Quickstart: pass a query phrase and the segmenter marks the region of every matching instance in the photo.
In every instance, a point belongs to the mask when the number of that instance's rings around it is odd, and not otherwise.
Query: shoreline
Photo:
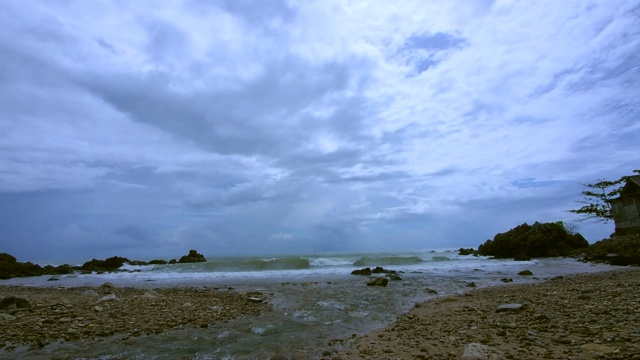
[[[640,268],[623,268],[608,271],[560,276],[535,284],[507,284],[471,290],[462,294],[434,298],[421,303],[386,327],[356,338],[337,341],[334,353],[326,353],[327,358],[345,360],[377,358],[390,359],[634,359],[640,359],[640,298]],[[522,310],[498,312],[497,307],[504,304],[523,304]]]
[[[312,349],[309,344],[298,348],[307,350],[294,353],[282,352],[279,358],[305,358],[324,359],[413,358],[460,359],[469,344],[475,343],[501,353],[496,359],[586,359],[605,358],[640,359],[640,347],[629,345],[640,340],[640,331],[631,325],[640,322],[640,268],[609,269],[592,272],[558,276],[537,283],[499,284],[468,290],[458,294],[439,296],[418,304],[378,330],[350,338],[342,335],[327,338]],[[222,332],[213,330],[218,326],[227,327],[226,322],[240,319],[247,326],[262,315],[286,317],[307,307],[287,306],[285,310],[278,301],[284,290],[295,296],[326,295],[322,299],[330,301],[337,297],[327,295],[335,290],[335,283],[282,283],[275,287],[262,288],[240,283],[156,286],[150,281],[133,287],[112,285],[68,287],[52,284],[46,287],[11,285],[0,285],[0,298],[11,295],[27,298],[33,306],[60,304],[66,305],[17,312],[13,320],[1,320],[9,326],[0,327],[0,355],[10,358],[43,354],[64,358],[66,344],[79,344],[84,347],[101,346],[107,341],[139,344],[159,335],[163,337],[172,332],[180,339],[182,330],[198,329],[200,336],[218,336]],[[496,313],[496,307],[506,303],[527,304],[527,309],[512,313]],[[365,286],[362,290],[373,296],[405,287],[401,282],[386,289],[372,289]],[[602,355],[580,347],[589,344],[594,349],[607,352]],[[413,289],[424,290],[424,281],[412,284]],[[566,320],[567,316],[576,319],[586,319],[586,323]],[[110,294],[120,300],[99,300]],[[359,279],[348,274],[345,279]],[[594,326],[598,327],[598,332],[591,331]]]

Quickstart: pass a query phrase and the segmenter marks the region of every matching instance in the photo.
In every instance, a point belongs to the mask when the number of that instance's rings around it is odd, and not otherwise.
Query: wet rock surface
[[[32,348],[42,347],[52,342],[94,339],[115,335],[121,336],[123,340],[132,337],[148,334],[157,334],[169,330],[190,327],[206,327],[213,323],[224,322],[243,316],[254,316],[271,309],[270,305],[263,301],[258,302],[244,294],[233,291],[190,287],[149,289],[141,288],[120,288],[107,284],[96,288],[83,287],[73,288],[36,288],[13,286],[0,286],[0,299],[27,299],[31,306],[27,308],[18,307],[12,311],[0,312],[0,349],[6,352],[10,352],[17,347],[26,345]]]
[[[345,339],[334,342],[340,344],[333,353],[327,351],[327,359],[368,359],[372,358],[399,359],[640,359],[640,298],[640,268],[627,268],[616,271],[558,277],[540,284],[512,284],[482,289],[475,289],[463,294],[434,299],[420,304],[406,314],[399,317],[395,323],[382,329],[354,339]],[[509,303],[508,311],[496,311],[501,306]]]

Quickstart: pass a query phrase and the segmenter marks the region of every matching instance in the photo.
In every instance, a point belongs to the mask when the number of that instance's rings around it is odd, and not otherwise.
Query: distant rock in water
[[[80,270],[97,271],[114,271],[121,267],[124,263],[128,263],[131,261],[126,258],[115,256],[102,260],[98,260],[94,258],[90,261],[85,262],[80,268]]]
[[[470,255],[474,255],[476,251],[472,248],[460,248],[458,254],[459,255],[463,256]]]
[[[195,250],[190,250],[188,255],[183,256],[179,259],[178,263],[191,263],[202,262],[206,262],[206,261],[205,257],[201,254],[200,254]]]
[[[518,260],[525,260],[531,258],[566,256],[570,255],[577,249],[587,248],[589,245],[586,239],[577,233],[571,234],[566,230],[562,222],[541,223],[537,222],[532,225],[525,223],[514,228],[504,233],[500,233],[495,236],[493,240],[488,240],[483,244],[478,247],[478,254],[485,256],[493,256],[497,258],[518,258]]]

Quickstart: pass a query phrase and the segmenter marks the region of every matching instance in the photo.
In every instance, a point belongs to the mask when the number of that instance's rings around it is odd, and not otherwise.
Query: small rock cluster
[[[386,274],[385,277],[379,277],[371,278],[367,283],[368,286],[380,286],[384,287],[388,284],[389,280],[396,281],[400,281],[402,279],[395,270],[383,269],[385,268],[377,266],[373,270],[367,266],[366,268],[353,270],[351,273],[353,275],[357,275],[370,276],[373,274]]]
[[[159,288],[155,289],[133,288],[120,288],[107,283],[97,288],[84,287],[74,288],[36,288],[13,286],[0,286],[0,349],[10,351],[18,346],[42,347],[54,341],[72,341],[80,339],[92,339],[110,336],[119,336],[124,339],[145,334],[161,333],[166,330],[188,327],[207,327],[211,324],[230,320],[242,316],[254,316],[271,308],[264,300],[265,295],[255,292],[244,294],[229,290],[217,290],[213,288]]]

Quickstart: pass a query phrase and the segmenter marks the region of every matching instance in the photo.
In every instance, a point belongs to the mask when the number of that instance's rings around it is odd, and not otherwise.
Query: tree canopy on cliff
[[[619,179],[612,181],[602,179],[594,184],[583,184],[589,189],[581,192],[584,198],[578,202],[584,204],[581,208],[568,211],[572,213],[583,215],[580,221],[595,219],[597,221],[607,223],[613,219],[612,209],[609,201],[619,195],[628,176],[624,176]],[[640,170],[633,170],[634,173],[640,174]]]

